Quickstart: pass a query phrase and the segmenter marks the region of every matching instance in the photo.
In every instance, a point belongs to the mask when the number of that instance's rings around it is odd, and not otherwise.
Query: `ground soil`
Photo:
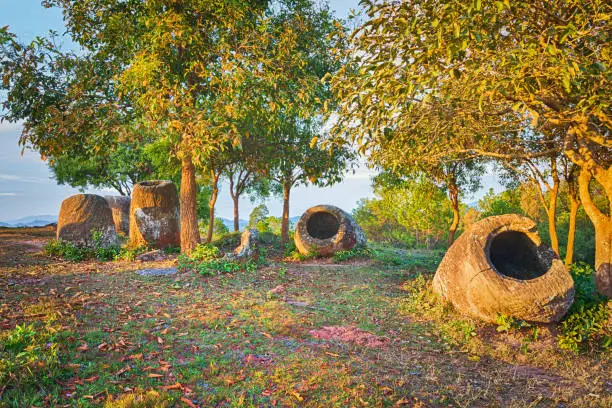
[[[159,406],[307,406],[520,407],[610,406],[612,389],[610,355],[598,351],[575,354],[557,348],[555,328],[541,327],[537,338],[525,343],[531,332],[498,333],[495,326],[485,325],[449,314],[442,323],[406,306],[414,304],[416,294],[406,291],[406,285],[423,275],[431,277],[431,270],[365,261],[334,266],[330,262],[287,263],[277,260],[256,271],[227,274],[210,277],[184,271],[170,276],[147,277],[136,274],[139,269],[173,267],[174,260],[143,262],[70,262],[45,256],[40,249],[54,234],[53,227],[36,229],[0,229],[0,341],[16,331],[17,326],[30,325],[41,335],[49,335],[48,346],[57,347],[59,366],[33,366],[30,378],[10,376],[0,384],[0,406],[100,406],[131,398],[153,398]],[[0,362],[8,356],[0,342]]]

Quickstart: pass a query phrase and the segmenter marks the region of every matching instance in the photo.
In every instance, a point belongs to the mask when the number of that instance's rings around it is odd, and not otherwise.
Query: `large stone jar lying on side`
[[[68,197],[64,200],[61,205],[57,228],[57,238],[71,243],[77,246],[88,247],[100,246],[106,247],[118,245],[118,239],[111,210],[106,200],[101,196],[90,194],[79,194]]]
[[[163,248],[180,245],[180,224],[179,201],[177,190],[173,182],[164,180],[153,180],[139,183],[134,185],[130,208],[129,247],[147,246],[157,248]]]
[[[496,321],[498,313],[527,321],[547,323],[560,320],[567,312],[574,299],[574,286],[572,278],[563,264],[552,250],[541,241],[534,221],[518,215],[504,215],[486,218],[472,225],[448,250],[437,271],[433,281],[434,291],[453,304],[459,312],[490,322]]]
[[[329,205],[319,205],[308,209],[301,217],[297,223],[295,229],[294,241],[299,252],[303,254],[307,254],[314,251],[320,256],[331,256],[336,252],[342,250],[351,250],[353,247],[366,246],[366,238],[361,228],[349,214],[337,207]]]

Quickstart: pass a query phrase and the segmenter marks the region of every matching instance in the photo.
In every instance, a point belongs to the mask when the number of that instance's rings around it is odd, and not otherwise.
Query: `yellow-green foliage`
[[[105,403],[104,408],[165,408],[170,407],[168,396],[164,393],[160,393],[154,390],[150,390],[145,392],[134,392],[122,395],[115,399],[111,399]]]

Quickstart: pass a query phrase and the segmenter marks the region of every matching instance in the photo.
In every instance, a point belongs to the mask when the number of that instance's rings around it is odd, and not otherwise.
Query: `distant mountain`
[[[226,227],[231,231],[233,231],[234,226],[233,219],[232,220],[225,218],[221,217],[222,220]],[[243,230],[248,224],[248,220],[240,219],[239,220],[239,226],[240,230]]]
[[[9,227],[34,227],[45,226],[52,223],[57,223],[57,216],[49,215],[39,215],[35,216],[29,216],[3,222],[0,222],[0,226]]]
[[[233,220],[221,217],[222,220],[227,228],[231,231],[233,231],[234,223],[233,225]],[[239,227],[241,231],[245,229],[248,224],[248,220],[240,219],[239,220]],[[295,226],[300,217],[301,216],[294,216],[289,218],[291,225]]]

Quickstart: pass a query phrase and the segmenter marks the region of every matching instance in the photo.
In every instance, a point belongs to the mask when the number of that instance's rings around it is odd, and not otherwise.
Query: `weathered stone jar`
[[[490,322],[496,321],[498,313],[527,321],[547,323],[560,320],[567,312],[574,299],[574,287],[573,280],[563,264],[549,247],[542,243],[537,231],[535,222],[519,215],[504,215],[486,218],[472,225],[448,250],[437,271],[433,281],[434,291],[453,304],[459,312]]]
[[[294,239],[296,247],[300,253],[305,254],[315,251],[319,256],[331,256],[336,252],[342,250],[351,250],[353,247],[366,246],[366,238],[361,228],[349,214],[337,207],[329,205],[319,205],[308,209],[301,217],[297,223],[295,229]]]
[[[90,194],[77,194],[67,198],[62,202],[58,219],[57,232],[57,238],[71,243],[77,246],[88,247],[100,246],[106,247],[118,245],[118,240],[111,210],[106,200],[101,196]]]
[[[106,196],[104,197],[108,204],[111,210],[117,233],[123,233],[126,237],[129,233],[130,213],[130,205],[131,201],[130,197],[126,196]]]
[[[153,180],[139,183],[134,185],[130,208],[129,247],[147,246],[157,248],[163,248],[180,245],[180,225],[179,202],[177,190],[173,182],[164,180]]]

